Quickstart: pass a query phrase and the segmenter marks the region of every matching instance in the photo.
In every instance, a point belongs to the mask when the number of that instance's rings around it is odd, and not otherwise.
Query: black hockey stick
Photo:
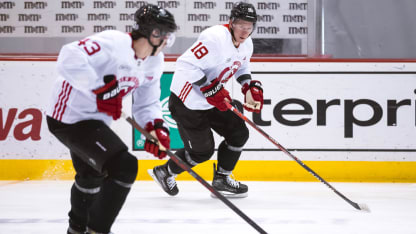
[[[355,208],[363,211],[370,212],[370,211],[369,207],[365,204],[360,204],[356,203],[349,199],[337,190],[310,168],[299,159],[292,154],[285,148],[274,139],[265,132],[254,123],[245,116],[229,103],[225,102],[228,108],[232,111],[238,116],[250,125],[261,134],[265,137],[282,151],[292,158],[293,159],[300,165],[328,187],[334,192],[346,201]]]
[[[208,183],[188,166],[183,160],[178,157],[172,152],[169,150],[165,151],[169,157],[180,167],[185,170],[191,175],[219,199],[242,218],[255,229],[260,233],[268,234],[265,231],[257,224],[232,203],[229,200],[216,190]],[[157,143],[157,139],[140,126],[137,122],[130,117],[122,113],[122,116],[136,129],[141,133],[148,139]]]

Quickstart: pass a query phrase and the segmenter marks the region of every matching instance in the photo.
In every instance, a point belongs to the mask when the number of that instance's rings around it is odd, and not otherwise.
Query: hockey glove
[[[206,98],[207,102],[212,105],[214,106],[221,111],[227,111],[228,109],[225,103],[225,101],[229,102],[231,101],[231,97],[229,96],[229,92],[225,89],[224,88],[222,84],[218,78],[216,78],[208,85],[200,88],[201,91]]]
[[[261,82],[256,80],[252,80],[249,84],[245,83],[242,88],[242,93],[245,94],[245,100],[244,98],[245,103],[243,105],[244,107],[247,111],[260,113],[261,110],[263,106],[263,91]]]
[[[99,112],[103,112],[110,116],[115,120],[121,117],[122,103],[122,95],[120,95],[120,90],[118,86],[118,82],[115,75],[105,75],[104,78],[105,85],[104,86],[93,91],[96,95],[97,108]]]
[[[164,126],[164,121],[161,119],[155,119],[152,123],[152,121],[147,123],[145,128],[147,132],[148,132],[154,137],[158,140],[158,142],[154,142],[148,139],[146,139],[144,147],[144,149],[148,152],[152,154],[160,159],[163,159],[166,155],[166,150],[171,148],[170,147],[170,141],[169,132],[168,128]]]

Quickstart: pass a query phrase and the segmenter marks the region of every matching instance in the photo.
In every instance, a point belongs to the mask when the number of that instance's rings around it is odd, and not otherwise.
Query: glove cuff
[[[246,94],[249,89],[249,84],[248,83],[244,83],[241,90],[243,94]]]
[[[252,80],[248,83],[244,83],[243,87],[242,85],[242,90],[241,90],[243,94],[246,94],[248,90],[254,87],[255,87],[262,91],[263,93],[262,84],[260,81],[256,80]]]
[[[156,129],[160,128],[164,129],[167,133],[169,133],[169,129],[165,122],[161,119],[157,118],[152,121],[150,121],[146,124],[145,129],[148,132],[150,132]]]
[[[212,83],[206,86],[200,88],[201,91],[206,98],[213,96],[223,88],[223,86],[219,79],[217,78],[213,80]]]
[[[99,98],[104,100],[107,99],[111,98],[113,96],[117,96],[115,95],[119,93],[118,87],[118,83],[117,79],[115,75],[108,75],[104,77],[105,81],[105,85],[97,89],[93,90],[93,93],[100,97]],[[104,93],[110,90],[112,90],[115,89],[118,91],[114,91],[110,93],[109,97],[104,97],[103,93]]]

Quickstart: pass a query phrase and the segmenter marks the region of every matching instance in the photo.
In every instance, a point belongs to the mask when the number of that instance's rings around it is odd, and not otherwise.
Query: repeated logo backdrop
[[[82,37],[110,29],[114,29],[127,32],[131,31],[135,11],[143,5],[149,3],[156,4],[167,9],[173,13],[179,26],[177,37],[196,38],[199,33],[209,26],[217,24],[224,24],[228,22],[231,9],[237,1],[196,1],[192,0],[180,1],[107,1],[85,0],[72,1],[52,0],[35,1],[17,0],[0,1],[0,37]],[[292,0],[258,1],[250,1],[256,7],[258,16],[258,23],[252,38],[274,38],[299,39],[306,41],[308,31],[307,24],[307,0]]]

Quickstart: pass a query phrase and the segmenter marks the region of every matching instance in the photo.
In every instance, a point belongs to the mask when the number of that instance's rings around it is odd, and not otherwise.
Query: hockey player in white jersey
[[[163,121],[160,102],[160,79],[163,71],[164,57],[160,50],[173,43],[176,26],[173,14],[157,6],[149,4],[138,9],[135,14],[135,24],[131,33],[126,33],[113,30],[105,31],[65,45],[61,50],[57,61],[58,75],[47,113],[47,121],[49,129],[69,150],[76,173],[71,192],[68,233],[110,233],[113,224],[137,176],[138,160],[128,152],[128,148],[122,141],[109,127],[111,121],[121,117],[122,99],[129,94],[133,94],[133,105],[132,109],[135,120],[158,138],[160,145],[149,141],[145,141],[145,150],[162,159],[166,154],[164,150],[169,149],[170,143],[169,132]]]
[[[241,197],[247,196],[248,187],[232,178],[231,174],[239,159],[244,145],[248,139],[249,133],[244,121],[228,110],[225,102],[232,102],[228,92],[222,85],[234,76],[242,86],[242,92],[245,96],[244,108],[249,111],[261,112],[263,104],[263,93],[260,82],[251,79],[251,72],[249,66],[249,62],[253,52],[253,44],[250,36],[254,30],[257,19],[256,11],[252,4],[241,2],[234,6],[231,12],[229,24],[213,26],[203,31],[196,42],[184,53],[178,58],[171,86],[171,94],[169,102],[169,107],[172,117],[177,123],[178,129],[185,147],[175,153],[191,167],[210,159],[214,152],[214,141],[212,129],[225,139],[218,146],[218,165],[214,167],[213,187],[226,196]],[[154,168],[149,172],[168,194],[173,196],[177,194],[179,190],[176,184],[175,177],[184,171],[173,161],[169,159],[166,164]]]

